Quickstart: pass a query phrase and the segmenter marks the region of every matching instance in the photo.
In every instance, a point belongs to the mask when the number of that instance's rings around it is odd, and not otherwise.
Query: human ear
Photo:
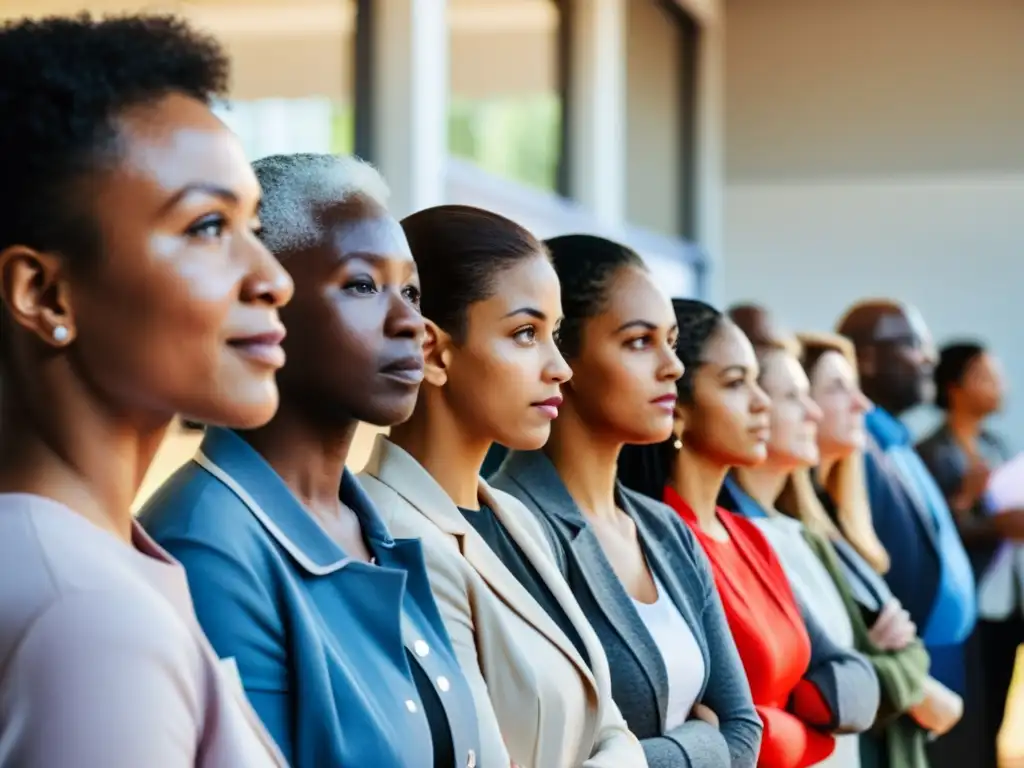
[[[13,321],[52,347],[62,347],[74,340],[76,329],[64,265],[58,257],[20,245],[10,247],[0,252],[0,295]]]
[[[451,336],[429,319],[425,319],[425,332],[423,345],[424,361],[425,366],[424,377],[425,382],[436,387],[442,387],[447,383],[448,373],[452,356],[452,343]]]

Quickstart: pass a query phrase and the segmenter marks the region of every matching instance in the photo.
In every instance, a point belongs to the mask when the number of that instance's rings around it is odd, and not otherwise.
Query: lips
[[[563,402],[562,396],[555,396],[543,401],[531,404],[543,413],[544,415],[553,420],[557,418],[559,412],[558,410]]]
[[[231,338],[226,344],[250,363],[277,370],[284,366],[286,360],[284,351],[281,345],[286,335],[284,329],[280,328],[253,335]]]
[[[652,400],[652,404],[670,413],[673,413],[677,402],[677,395],[673,393],[667,394]]]
[[[424,362],[422,356],[407,356],[395,360],[383,366],[380,370],[381,374],[398,382],[409,385],[419,385],[424,379]]]

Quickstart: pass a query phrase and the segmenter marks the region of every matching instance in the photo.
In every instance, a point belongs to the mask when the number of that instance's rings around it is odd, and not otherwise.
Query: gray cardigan
[[[663,728],[668,695],[668,681],[663,657],[605,556],[601,546],[549,460],[542,452],[512,452],[489,482],[516,497],[537,516],[550,541],[559,567],[591,624],[601,640],[612,672],[612,695],[633,733],[641,740],[650,768],[753,768],[757,763],[762,731],[742,665],[721,606],[706,557],[688,528],[668,507],[619,486],[619,504],[634,521],[648,562],[690,627],[704,657],[705,680],[698,698],[720,717],[719,729],[699,720],[690,720],[667,733]]]

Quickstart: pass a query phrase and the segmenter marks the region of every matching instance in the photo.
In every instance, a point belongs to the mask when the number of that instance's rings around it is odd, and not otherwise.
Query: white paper
[[[984,498],[986,508],[992,513],[996,513],[1011,509],[1024,509],[1024,453],[1018,453],[1015,457],[996,468],[990,475]]]

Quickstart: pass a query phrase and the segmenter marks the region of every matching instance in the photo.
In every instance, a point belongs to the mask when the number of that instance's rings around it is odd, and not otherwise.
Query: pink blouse
[[[227,768],[279,768],[285,764],[230,674],[230,664],[220,664],[196,623],[183,569],[136,526],[132,548],[66,507],[47,498],[25,494],[0,494],[0,766],[102,766],[106,768]]]

